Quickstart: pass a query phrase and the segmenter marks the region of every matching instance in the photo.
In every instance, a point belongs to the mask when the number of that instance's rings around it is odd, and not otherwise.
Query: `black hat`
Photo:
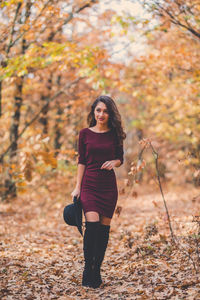
[[[77,198],[75,195],[73,198],[73,203],[68,205],[64,208],[63,215],[64,221],[69,225],[73,226],[77,226],[78,229],[81,235],[82,235],[82,208],[80,200],[80,198]]]

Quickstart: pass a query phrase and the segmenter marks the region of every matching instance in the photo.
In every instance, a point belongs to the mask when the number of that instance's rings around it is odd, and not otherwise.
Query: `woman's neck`
[[[96,124],[93,128],[94,129],[97,131],[105,131],[109,130],[108,126],[106,124],[105,126],[99,125]]]

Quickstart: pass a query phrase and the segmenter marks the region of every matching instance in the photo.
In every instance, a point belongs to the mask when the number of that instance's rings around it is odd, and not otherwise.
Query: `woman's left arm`
[[[101,165],[101,169],[105,169],[110,170],[114,168],[115,167],[119,167],[121,164],[121,160],[117,159],[116,160],[112,160],[104,162],[102,166]]]
[[[115,167],[118,167],[122,165],[124,161],[124,156],[123,143],[122,141],[122,145],[116,145],[115,160],[116,162],[115,165],[116,163]]]
[[[116,146],[115,155],[115,159],[113,160],[108,161],[104,162],[102,166],[101,165],[101,169],[106,169],[110,170],[114,168],[115,167],[120,167],[123,163],[124,159],[123,158],[124,151],[123,150],[123,143],[122,145],[118,145]]]

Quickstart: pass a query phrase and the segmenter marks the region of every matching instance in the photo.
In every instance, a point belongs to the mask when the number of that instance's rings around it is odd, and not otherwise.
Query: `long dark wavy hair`
[[[106,106],[108,111],[109,116],[108,123],[108,127],[116,133],[119,145],[121,145],[123,144],[123,140],[126,138],[126,134],[123,129],[122,126],[121,116],[119,112],[115,103],[111,97],[107,96],[99,96],[93,103],[91,106],[91,110],[88,115],[87,118],[87,122],[90,128],[91,127],[96,125],[96,121],[94,116],[94,112],[95,108],[99,102],[103,102]]]

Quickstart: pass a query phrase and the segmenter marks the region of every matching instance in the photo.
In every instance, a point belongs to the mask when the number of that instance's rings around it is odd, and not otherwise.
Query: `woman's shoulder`
[[[87,132],[88,128],[87,127],[85,128],[80,129],[79,133],[82,133]]]
[[[86,134],[88,130],[88,128],[83,128],[79,130],[79,135],[82,137],[84,137]]]

